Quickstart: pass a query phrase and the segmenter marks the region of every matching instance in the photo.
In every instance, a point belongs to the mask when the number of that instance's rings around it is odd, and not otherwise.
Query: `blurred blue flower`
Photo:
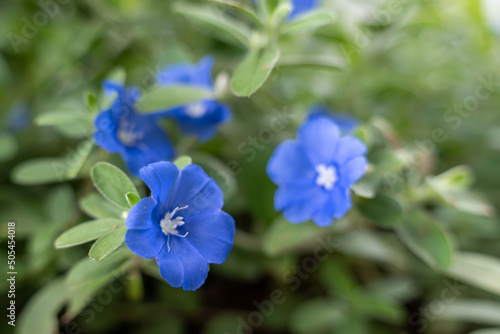
[[[144,198],[131,209],[126,221],[127,231],[125,241],[132,252],[144,258],[155,258],[159,267],[161,276],[173,287],[182,287],[186,290],[197,290],[204,282],[209,272],[209,263],[219,264],[224,262],[232,247],[235,230],[235,223],[232,217],[221,210],[223,203],[223,195],[221,189],[199,166],[191,164],[179,171],[175,164],[168,162],[157,162],[140,169],[141,177],[151,190],[152,197]]]
[[[15,133],[20,132],[30,126],[32,120],[31,113],[29,106],[26,102],[21,102],[16,104],[7,112],[6,121],[7,129]]]
[[[218,126],[230,120],[231,116],[231,111],[228,106],[213,99],[205,100],[164,111],[159,114],[161,116],[171,117],[175,119],[184,133],[197,136],[202,141],[206,141],[214,136]],[[215,60],[209,56],[205,56],[198,64],[182,63],[171,65],[160,71],[157,75],[157,82],[160,86],[181,85],[186,85],[209,90],[214,90],[214,86],[212,78],[212,68]]]
[[[304,13],[313,9],[318,6],[318,0],[291,0],[290,2],[292,6],[292,10],[289,15],[288,18],[290,20]],[[256,0],[251,1],[256,2]]]
[[[367,161],[364,155],[366,151],[365,145],[358,139],[349,135],[341,137],[339,128],[330,118],[317,116],[306,121],[299,129],[297,135],[297,140],[288,140],[279,145],[268,162],[267,172],[271,180],[280,187],[275,194],[275,209],[284,211],[285,218],[293,223],[300,223],[311,219],[319,226],[327,226],[333,224],[333,218],[340,219],[348,212],[352,205],[350,195],[350,186],[362,177],[366,171]]]
[[[140,97],[140,92],[136,88],[128,89],[121,85],[105,82],[104,87],[107,92],[117,92],[117,97],[110,108],[100,113],[95,120],[96,131],[94,137],[97,144],[104,149],[112,153],[120,153],[131,173],[136,176],[139,176],[139,169],[148,164],[154,162],[173,159],[174,155],[174,150],[166,134],[156,122],[156,118],[148,115],[141,115],[136,112],[134,108],[135,104]]]
[[[338,125],[342,132],[342,133],[346,134],[350,133],[359,125],[359,121],[354,117],[349,114],[336,112],[333,112],[324,106],[319,105],[312,107],[309,111],[309,119],[317,117],[325,117],[323,116],[329,117]]]

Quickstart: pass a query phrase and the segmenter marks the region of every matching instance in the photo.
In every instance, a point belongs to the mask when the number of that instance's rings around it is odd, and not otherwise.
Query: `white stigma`
[[[318,186],[322,186],[327,190],[331,190],[334,186],[338,179],[337,171],[335,167],[331,166],[327,166],[324,164],[320,164],[316,166],[316,170],[318,174],[317,178],[316,179],[316,183]]]
[[[189,116],[193,118],[200,118],[204,116],[206,112],[206,108],[204,104],[201,102],[193,104],[187,106],[185,110],[185,113]]]
[[[187,205],[183,207],[177,207],[171,212],[167,212],[164,218],[160,221],[160,225],[163,233],[167,236],[167,243],[168,251],[170,251],[169,241],[171,235],[182,237],[186,237],[188,235],[188,231],[182,236],[177,229],[180,226],[184,225],[183,217],[179,216],[173,219],[172,219],[176,212],[183,209],[185,209],[188,207]]]

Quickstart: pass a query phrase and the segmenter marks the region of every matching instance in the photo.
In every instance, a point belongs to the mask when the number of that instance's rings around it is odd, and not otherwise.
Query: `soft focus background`
[[[51,333],[51,327],[61,333],[308,333],[367,334],[387,333],[492,334],[500,332],[482,328],[500,328],[500,226],[495,207],[500,209],[500,7],[498,1],[450,0],[322,0],[321,9],[334,15],[334,23],[305,34],[285,36],[279,40],[283,56],[264,86],[250,98],[238,98],[226,91],[226,101],[233,110],[233,120],[221,128],[215,138],[205,144],[181,135],[173,124],[165,124],[179,154],[188,154],[219,182],[226,196],[225,210],[234,216],[238,230],[233,250],[224,265],[212,265],[206,284],[195,293],[176,289],[155,278],[154,269],[134,269],[110,284],[110,279],[68,296],[57,286],[74,263],[86,256],[89,245],[63,250],[53,249],[54,238],[71,226],[89,219],[78,205],[93,190],[88,171],[95,161],[107,160],[124,169],[120,156],[111,156],[97,147],[86,153],[79,177],[62,183],[27,184],[15,171],[19,163],[39,157],[60,157],[62,162],[78,160],[82,150],[78,145],[94,131],[88,116],[88,92],[100,96],[102,79],[126,73],[126,84],[147,88],[160,67],[180,61],[197,61],[209,53],[215,57],[214,77],[230,75],[245,55],[245,50],[219,40],[174,10],[174,1],[122,0],[100,1],[10,0],[0,2],[0,177],[1,267],[7,272],[7,221],[16,221],[16,281],[17,333]],[[275,147],[285,139],[293,138],[309,107],[319,103],[357,118],[361,126],[355,133],[367,142],[372,170],[363,181],[369,189],[371,180],[404,206],[406,214],[420,212],[415,224],[431,219],[430,228],[445,232],[450,246],[425,228],[412,242],[407,235],[377,220],[379,206],[355,195],[353,212],[330,228],[318,229],[311,222],[298,226],[288,224],[273,209],[274,186],[265,173],[266,164]],[[453,188],[445,197],[448,206],[426,198],[423,183],[457,165],[466,165],[459,174],[472,192],[462,199]],[[319,56],[339,66],[293,66],[296,55]],[[335,248],[325,260],[310,262],[317,247],[326,243]],[[452,266],[435,267],[427,257],[447,255],[456,256]],[[239,15],[211,2],[191,1],[240,20]],[[40,114],[57,110],[70,116],[54,125]],[[5,279],[0,280],[2,307],[9,288]],[[238,161],[236,172],[228,171],[227,162]],[[2,316],[1,333],[12,332]],[[417,164],[409,162],[412,154],[419,157]],[[274,300],[276,288],[281,292],[279,301]],[[476,255],[459,257],[459,251]]]

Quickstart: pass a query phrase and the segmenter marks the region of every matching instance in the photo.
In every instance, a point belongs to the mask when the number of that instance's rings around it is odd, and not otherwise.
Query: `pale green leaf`
[[[251,51],[250,52],[236,70],[233,75],[231,82],[231,89],[234,94],[238,96],[249,96],[256,92],[265,82],[278,61],[280,56],[280,53],[278,49],[270,48],[268,49],[259,49]]]
[[[123,218],[127,212],[128,209],[125,210],[113,204],[108,201],[102,196],[96,193],[90,193],[79,200],[79,205],[82,211],[89,216],[95,218]]]
[[[103,237],[124,225],[124,221],[119,219],[99,219],[97,220],[91,221],[79,224],[70,229],[57,238],[55,242],[55,248],[64,248],[71,247],[85,243]]]
[[[116,167],[108,163],[100,162],[93,167],[91,174],[95,186],[98,190],[106,199],[125,209],[131,209],[125,195],[129,192],[139,196],[136,188],[132,182],[125,173]]]
[[[192,158],[189,156],[183,155],[174,160],[174,162],[173,163],[181,170],[188,165],[192,163]]]
[[[451,277],[485,290],[500,295],[500,259],[484,254],[465,252],[459,252],[455,254],[452,264],[446,272]]]
[[[400,223],[395,226],[398,234],[407,247],[428,264],[435,268],[445,269],[449,267],[452,261],[453,255],[453,245],[450,237],[431,216],[419,211],[409,213],[402,219]]]
[[[358,203],[358,207],[361,213],[376,224],[382,227],[391,227],[399,221],[403,215],[403,209],[398,201],[393,198],[389,196],[381,194],[372,199],[360,199]]]
[[[438,316],[439,320],[446,320],[456,322],[466,322],[483,325],[487,325],[500,326],[500,303],[486,300],[480,300],[465,299],[461,300],[457,300],[446,304],[443,311],[439,312]]]
[[[262,27],[263,23],[255,12],[251,7],[240,1],[228,0],[209,0],[219,5],[235,11],[235,12],[240,14],[244,17],[248,18],[251,21],[257,25]]]
[[[289,23],[284,27],[283,32],[285,34],[297,34],[315,30],[320,27],[333,23],[333,18],[330,14],[323,12],[315,11],[317,12],[312,12],[302,15]]]
[[[69,175],[69,168],[64,158],[38,158],[25,161],[15,167],[11,174],[12,182],[23,185],[34,185],[58,182],[60,182],[71,179]]]
[[[346,61],[338,57],[318,55],[287,55],[283,54],[280,58],[276,66],[277,67],[295,67],[310,68],[322,70],[332,70],[334,71],[345,70],[347,67]]]
[[[16,138],[8,133],[4,132],[0,132],[0,162],[10,160],[17,153],[18,147],[17,141]]]
[[[231,19],[220,12],[216,11],[209,7],[194,6],[190,5],[180,4],[175,7],[176,12],[180,13],[200,28],[203,32],[208,34],[213,37],[232,44],[246,48],[249,44],[249,39],[250,33],[249,29],[238,21]]]
[[[205,89],[188,86],[182,86],[160,86],[156,87],[150,91],[144,93],[143,97],[136,105],[137,110],[142,113],[152,113],[167,110],[176,107],[196,102],[201,100],[213,98],[213,93]]]
[[[124,242],[125,238],[125,234],[127,230],[123,225],[115,230],[103,237],[97,240],[92,246],[89,252],[89,257],[94,260],[101,261],[117,250]]]

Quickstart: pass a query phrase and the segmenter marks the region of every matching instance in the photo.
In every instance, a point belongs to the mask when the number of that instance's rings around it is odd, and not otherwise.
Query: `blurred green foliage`
[[[322,12],[331,14],[292,24],[278,35],[243,8],[255,6],[249,1],[195,1],[173,2],[126,0],[99,1],[21,0],[0,2],[0,169],[1,263],[7,263],[7,221],[16,221],[16,281],[17,333],[52,333],[56,326],[61,333],[336,333],[340,334],[387,333],[494,334],[500,331],[480,328],[500,327],[500,226],[496,211],[500,206],[500,66],[500,40],[487,16],[500,20],[499,13],[486,12],[483,1],[326,0],[321,3]],[[165,124],[179,154],[187,154],[220,184],[225,194],[225,210],[235,217],[238,229],[233,250],[224,265],[212,266],[207,282],[197,293],[174,289],[158,278],[157,264],[124,255],[123,247],[101,263],[86,258],[90,245],[56,251],[54,240],[73,226],[96,218],[123,221],[122,211],[110,206],[92,189],[91,168],[97,161],[107,161],[125,170],[121,159],[91,145],[92,119],[107,102],[102,94],[101,80],[112,77],[147,90],[154,82],[154,75],[162,66],[179,61],[196,61],[208,53],[216,57],[214,76],[224,73],[232,77],[219,93],[233,109],[233,118],[212,141],[202,144],[181,136],[172,124]],[[355,132],[369,147],[370,170],[355,188],[354,209],[344,218],[325,230],[311,223],[291,225],[273,209],[274,188],[264,170],[275,145],[292,136],[311,105],[318,103],[356,116],[362,124]],[[262,41],[251,31],[268,31],[273,47],[263,54],[252,49]],[[136,179],[123,192],[145,195],[147,189]],[[110,231],[95,231],[86,241],[102,237]],[[12,329],[4,318],[0,326],[2,333]],[[0,281],[1,295],[7,295],[7,281]],[[55,156],[60,167],[55,173],[52,166]],[[276,64],[262,71],[261,62]],[[125,210],[132,203],[119,198]],[[98,248],[94,258],[102,259]]]

